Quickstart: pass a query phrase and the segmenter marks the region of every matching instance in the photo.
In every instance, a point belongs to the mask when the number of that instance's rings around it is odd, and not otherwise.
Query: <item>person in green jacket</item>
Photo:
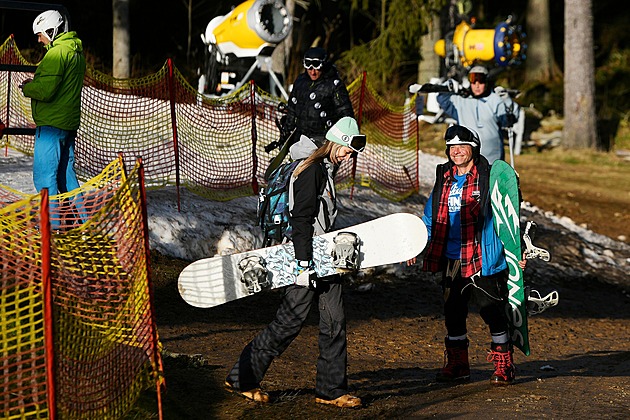
[[[33,78],[27,80],[20,86],[25,96],[31,98],[32,116],[37,126],[36,130],[34,152],[33,179],[35,187],[38,192],[47,187],[50,196],[71,191],[80,186],[74,169],[74,149],[77,131],[80,123],[81,105],[81,93],[86,67],[86,63],[81,40],[77,36],[76,32],[63,32],[64,19],[57,10],[48,10],[37,16],[33,24],[33,31],[47,51],[37,68]],[[86,218],[83,209],[83,201],[81,195],[76,195],[72,201],[78,212],[75,216],[76,223]],[[53,229],[60,229],[60,221],[54,216],[58,213],[54,210],[58,204],[51,201],[51,222]]]

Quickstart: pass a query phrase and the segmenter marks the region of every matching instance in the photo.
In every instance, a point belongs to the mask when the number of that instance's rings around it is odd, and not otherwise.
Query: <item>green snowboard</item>
[[[491,201],[495,228],[504,246],[509,273],[508,280],[508,287],[509,293],[508,297],[509,305],[507,309],[512,343],[526,355],[530,354],[528,335],[527,310],[523,277],[523,272],[518,263],[522,259],[520,221],[520,210],[519,189],[517,176],[513,168],[506,161],[496,160],[492,165],[490,175],[490,187]]]

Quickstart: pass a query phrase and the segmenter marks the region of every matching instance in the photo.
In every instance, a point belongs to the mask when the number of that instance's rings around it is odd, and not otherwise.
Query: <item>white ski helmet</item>
[[[58,11],[54,10],[49,10],[42,13],[36,17],[33,23],[33,31],[36,36],[39,33],[41,33],[50,41],[54,40],[59,31],[59,27],[64,23],[62,15]]]
[[[449,150],[451,146],[458,145],[468,145],[472,147],[473,158],[475,159],[479,156],[481,144],[478,134],[473,130],[463,125],[453,124],[447,128],[444,137],[446,144],[446,155],[449,156]]]
[[[487,68],[478,64],[470,69],[469,74],[479,73],[488,76],[489,73]]]

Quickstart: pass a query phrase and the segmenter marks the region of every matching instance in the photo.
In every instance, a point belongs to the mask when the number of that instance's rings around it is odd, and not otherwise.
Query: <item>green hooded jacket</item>
[[[75,31],[59,34],[51,43],[46,46],[47,51],[37,68],[33,80],[23,86],[23,94],[31,99],[32,116],[37,126],[50,126],[65,130],[75,130],[79,128],[81,108],[81,95],[86,67],[81,40],[77,36]]]

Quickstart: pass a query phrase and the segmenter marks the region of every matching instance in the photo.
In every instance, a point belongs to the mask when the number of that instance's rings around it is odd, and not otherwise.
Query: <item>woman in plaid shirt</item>
[[[478,134],[463,125],[452,125],[445,134],[447,162],[437,166],[435,185],[425,207],[423,218],[429,233],[429,242],[423,268],[429,272],[442,272],[442,285],[445,299],[444,308],[447,335],[445,339],[445,365],[438,373],[436,379],[442,383],[469,379],[468,343],[466,321],[470,302],[477,304],[481,317],[488,326],[492,337],[491,347],[488,360],[494,362],[495,370],[490,382],[501,385],[513,383],[515,375],[505,307],[508,303],[507,267],[503,246],[494,228],[489,192],[490,163],[480,152],[481,143]],[[526,262],[521,261],[522,268]]]

